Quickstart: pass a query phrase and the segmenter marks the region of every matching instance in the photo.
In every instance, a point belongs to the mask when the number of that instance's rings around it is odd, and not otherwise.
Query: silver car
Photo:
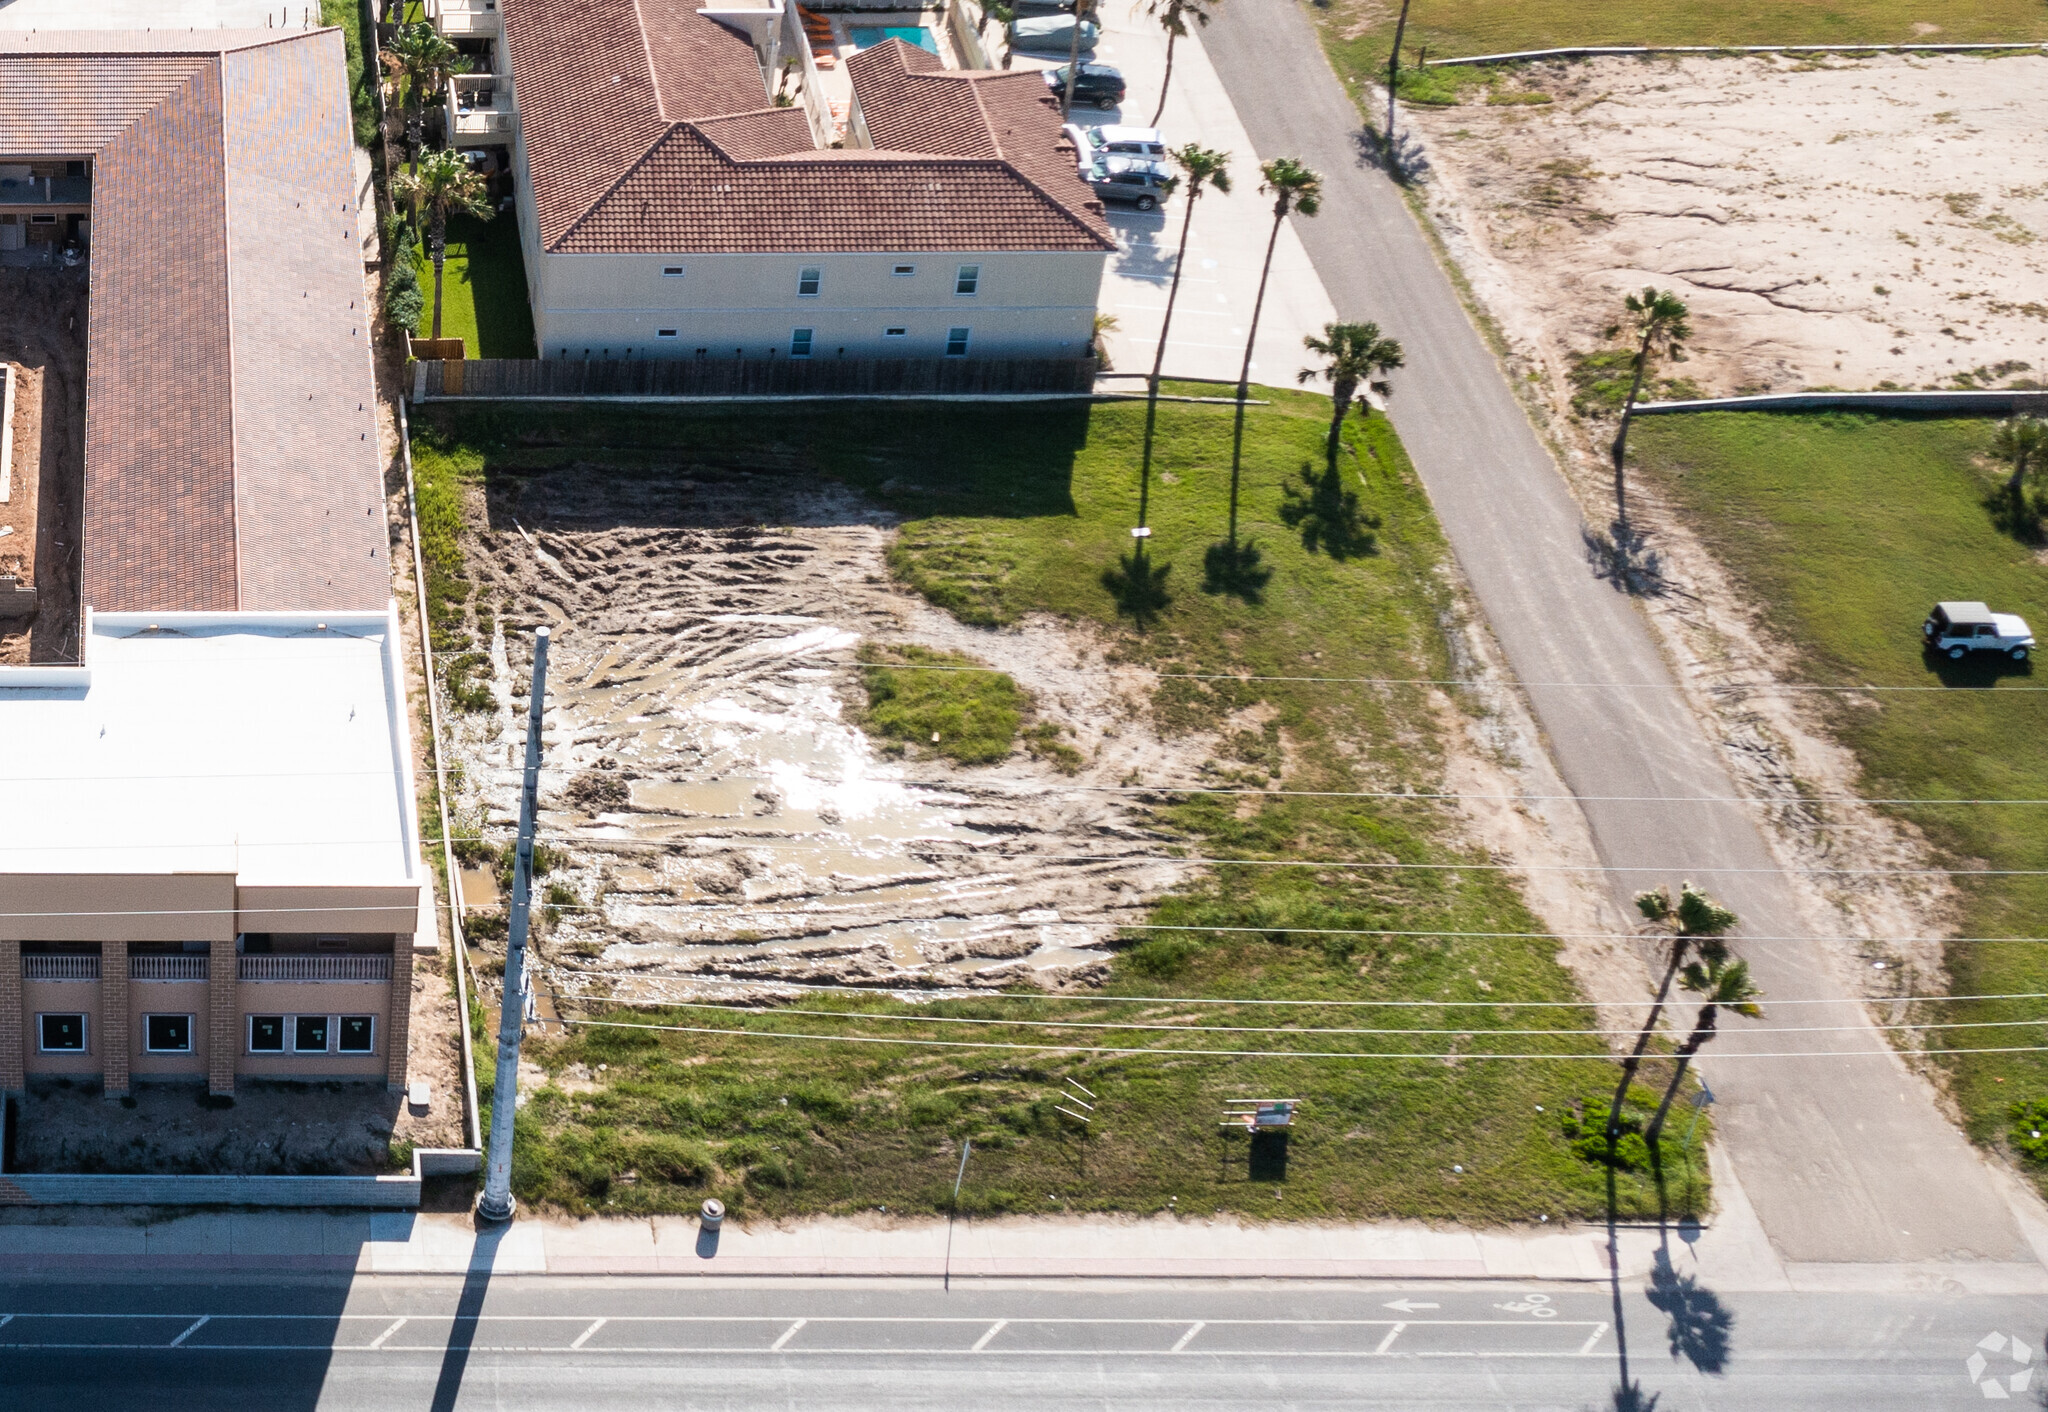
[[[1131,204],[1141,211],[1152,211],[1170,194],[1176,184],[1176,178],[1165,164],[1140,158],[1113,156],[1082,163],[1079,173],[1101,199]]]
[[[1075,20],[1071,15],[1054,15],[1015,20],[1008,26],[1008,40],[1011,48],[1018,51],[1033,50],[1067,51],[1072,48]],[[1099,36],[1099,29],[1093,22],[1080,23],[1081,32],[1079,48],[1083,52],[1092,51]]]

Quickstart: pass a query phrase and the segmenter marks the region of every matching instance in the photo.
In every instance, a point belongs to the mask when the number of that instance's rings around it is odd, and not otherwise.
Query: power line
[[[919,1038],[807,1034],[795,1032],[645,1024],[561,1017],[557,1023],[587,1027],[715,1035],[735,1037],[985,1050],[1098,1054],[1125,1056],[1206,1057],[1315,1060],[1449,1061],[1482,1060],[1592,1062],[1611,1059],[1605,1052],[1509,1054],[1480,1052],[1387,1053],[1367,1051],[1280,1051],[1091,1046],[926,1039]],[[1728,1049],[1715,1051],[1713,1059],[1786,1059],[1896,1057],[1895,1050],[1762,1052]],[[2048,1052],[2048,1045],[1916,1050],[1915,1055],[1936,1056]]]

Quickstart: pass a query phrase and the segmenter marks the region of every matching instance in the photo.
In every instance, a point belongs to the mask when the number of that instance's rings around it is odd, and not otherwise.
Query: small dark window
[[[807,328],[793,329],[790,351],[791,358],[808,358],[812,351],[814,330]]]
[[[684,274],[684,267],[678,266],[665,266],[662,271],[663,277],[667,278],[682,277]]]
[[[293,1050],[300,1053],[325,1053],[328,1048],[329,1017],[322,1015],[302,1015],[294,1017],[293,1038]]]
[[[672,339],[678,337],[679,330],[675,329],[657,329],[657,337],[663,339]]]
[[[188,1053],[192,1051],[192,1016],[183,1014],[151,1014],[145,1016],[145,1050],[154,1053]]]
[[[798,293],[800,297],[813,297],[820,294],[822,279],[822,270],[816,267],[806,267],[800,270]]]
[[[956,296],[977,296],[980,274],[980,265],[961,265],[958,269],[956,279]]]
[[[897,276],[911,276],[915,274],[917,268],[915,264],[898,264],[893,267],[892,273]]]
[[[964,327],[956,327],[949,329],[945,351],[947,357],[961,357],[967,354],[971,329]]]
[[[907,335],[907,327],[890,327],[885,329],[885,337],[903,337]]]
[[[281,1053],[285,1046],[285,1017],[280,1015],[250,1015],[249,1020],[249,1050],[253,1053]]]
[[[39,1047],[42,1052],[64,1052],[83,1053],[86,1048],[86,1016],[82,1014],[41,1014],[39,1018]]]
[[[338,1025],[338,1050],[342,1053],[369,1054],[373,1049],[374,1016],[339,1016]]]

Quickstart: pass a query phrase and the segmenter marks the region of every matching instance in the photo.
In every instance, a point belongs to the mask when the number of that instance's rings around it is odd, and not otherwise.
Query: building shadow
[[[453,1412],[460,1394],[500,1244],[511,1229],[511,1222],[481,1225],[450,1330],[431,1404],[431,1412]]]

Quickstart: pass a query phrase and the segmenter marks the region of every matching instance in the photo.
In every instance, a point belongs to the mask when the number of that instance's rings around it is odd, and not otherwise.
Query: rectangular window
[[[282,1053],[285,1047],[285,1017],[281,1015],[252,1015],[248,1017],[249,1033],[249,1050],[253,1053]]]
[[[86,1015],[74,1014],[42,1014],[38,1016],[38,1033],[39,1051],[47,1053],[83,1053],[86,1049]]]
[[[185,1014],[150,1014],[145,1016],[145,1051],[153,1053],[191,1053],[193,1016]]]
[[[793,330],[789,355],[793,358],[806,358],[811,355],[814,331],[808,327]]]
[[[885,337],[903,337],[907,335],[907,328],[903,327],[890,327],[885,329]]]
[[[798,293],[800,297],[814,297],[820,294],[822,279],[822,269],[815,267],[806,267],[800,270]]]
[[[673,339],[677,337],[679,332],[677,329],[657,329],[657,337],[663,339]]]
[[[367,1054],[373,1052],[374,1017],[366,1015],[356,1016],[341,1016],[338,1020],[338,1050],[342,1053]]]
[[[325,1053],[328,1048],[329,1018],[323,1015],[300,1015],[293,1017],[293,1050],[298,1053]]]
[[[955,327],[948,330],[945,354],[949,357],[962,357],[967,354],[970,334],[970,329],[965,327]]]
[[[663,278],[675,278],[684,276],[684,267],[680,266],[664,266],[662,272]]]
[[[916,264],[898,264],[893,267],[892,273],[896,276],[911,276],[916,274]]]
[[[957,270],[955,296],[977,296],[980,274],[980,265],[976,265],[961,265]]]

